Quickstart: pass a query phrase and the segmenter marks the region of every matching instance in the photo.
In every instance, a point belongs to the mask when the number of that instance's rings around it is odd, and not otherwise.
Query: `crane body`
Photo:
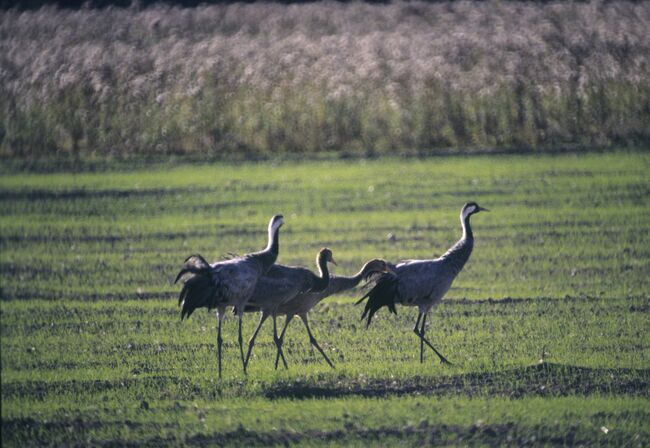
[[[419,312],[415,326],[413,330],[420,339],[420,362],[424,361],[424,348],[425,344],[435,352],[443,363],[449,362],[426,338],[425,333],[427,314],[432,307],[440,302],[451,286],[454,280],[469,259],[473,249],[474,241],[473,234],[470,223],[470,217],[481,211],[489,211],[474,202],[469,202],[463,206],[460,215],[461,224],[463,232],[460,240],[439,258],[427,260],[406,260],[395,265],[393,271],[382,275],[374,283],[370,291],[361,298],[357,303],[368,300],[361,318],[367,318],[367,327],[370,325],[372,318],[377,311],[384,306],[388,307],[391,312],[396,313],[396,304],[407,306],[417,306]]]
[[[184,265],[176,278],[175,283],[182,279],[184,283],[179,296],[179,306],[181,306],[181,320],[190,316],[198,308],[204,307],[210,310],[216,308],[218,321],[217,338],[217,348],[219,379],[222,375],[222,322],[225,316],[226,307],[232,306],[239,311],[238,339],[242,364],[246,373],[246,367],[243,349],[242,327],[243,311],[254,291],[259,278],[267,272],[275,262],[279,253],[279,230],[283,223],[283,215],[276,215],[270,221],[268,227],[268,243],[265,249],[257,252],[210,264],[200,255],[193,255],[187,258]]]
[[[286,368],[287,364],[279,342],[277,331],[277,320],[278,308],[300,295],[311,293],[318,293],[326,288],[330,280],[329,272],[327,264],[329,262],[336,264],[330,249],[324,248],[317,255],[316,262],[319,272],[319,277],[306,268],[280,265],[275,265],[263,276],[259,279],[248,303],[247,310],[255,309],[261,312],[259,323],[249,342],[248,351],[245,360],[245,365],[247,365],[258,333],[268,316],[273,318],[274,340],[277,350]]]

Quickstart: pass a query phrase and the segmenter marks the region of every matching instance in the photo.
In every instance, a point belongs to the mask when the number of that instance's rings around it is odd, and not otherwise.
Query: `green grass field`
[[[607,154],[465,157],[197,165],[135,168],[98,173],[5,173],[0,178],[2,446],[55,445],[361,445],[579,445],[646,446],[650,444],[650,206],[649,153],[617,152]],[[352,305],[358,293],[329,298],[311,312],[312,330],[337,367],[332,371],[311,348],[301,323],[293,322],[284,344],[290,369],[275,371],[271,324],[265,324],[246,376],[242,374],[236,341],[236,319],[226,319],[224,380],[217,381],[214,314],[201,310],[182,323],[176,301],[179,287],[171,284],[185,256],[197,251],[213,261],[230,252],[244,253],[264,246],[269,216],[284,213],[279,263],[312,266],[319,247],[330,246],[339,264],[334,273],[353,273],[369,258],[429,258],[445,251],[460,236],[459,210],[470,199],[492,210],[472,218],[476,243],[472,257],[441,305],[430,314],[428,336],[454,365],[442,366],[431,352],[420,365],[418,341],[411,331],[417,311],[399,307],[397,317],[382,309],[367,332],[359,320],[363,308]],[[258,317],[246,315],[245,337],[251,334]]]

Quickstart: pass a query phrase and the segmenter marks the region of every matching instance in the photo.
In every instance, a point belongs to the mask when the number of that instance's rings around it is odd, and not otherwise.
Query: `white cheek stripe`
[[[467,209],[463,210],[462,215],[463,220],[466,219],[469,214],[473,212],[476,208],[475,206],[469,206]]]

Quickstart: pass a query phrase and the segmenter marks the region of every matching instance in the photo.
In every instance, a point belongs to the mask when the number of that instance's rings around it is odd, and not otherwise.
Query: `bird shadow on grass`
[[[299,399],[316,398],[333,398],[349,396],[378,397],[409,395],[461,395],[470,397],[479,396],[500,396],[514,398],[526,396],[555,396],[605,394],[623,394],[649,397],[650,369],[601,369],[551,363],[541,363],[536,365],[494,372],[481,372],[435,378],[427,377],[414,377],[402,379],[371,379],[359,380],[355,378],[337,379],[335,383],[329,382],[306,384],[302,382],[290,381],[274,384],[266,391],[265,396],[270,399],[289,398]]]

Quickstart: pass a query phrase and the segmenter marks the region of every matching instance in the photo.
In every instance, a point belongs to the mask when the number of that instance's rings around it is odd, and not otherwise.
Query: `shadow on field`
[[[425,418],[419,424],[393,427],[364,428],[361,422],[351,418],[343,424],[344,428],[328,431],[312,430],[301,432],[293,430],[255,431],[242,426],[229,432],[199,433],[182,439],[183,446],[286,446],[314,441],[356,444],[407,445],[449,446],[450,443],[473,444],[477,443],[488,446],[546,444],[568,446],[589,444],[589,439],[584,439],[575,426],[558,433],[553,427],[534,426],[530,427],[513,424],[485,424],[481,422],[471,425],[430,424]],[[160,430],[160,423],[143,423],[129,420],[114,422],[87,420],[78,417],[71,420],[44,422],[29,418],[2,420],[3,443],[19,445],[25,440],[41,445],[51,445],[52,440],[67,440],[72,433],[81,440],[88,440],[89,431],[101,428],[105,430],[127,427],[132,430],[152,434]],[[144,441],[129,443],[123,440],[100,440],[100,446],[177,446],[180,440],[175,436],[167,437],[155,436]],[[620,431],[615,435],[615,442],[624,443],[630,436]],[[166,424],[167,429],[178,430],[177,425]]]
[[[502,396],[516,398],[527,396],[554,396],[602,394],[625,394],[635,396],[650,397],[650,369],[596,369],[548,363],[497,372],[485,372],[435,378],[413,377],[399,380],[379,379],[338,378],[321,380],[310,380],[308,385],[299,380],[271,382],[263,386],[263,395],[269,399],[290,398],[300,399],[313,398],[333,398],[349,396],[378,397],[407,395],[476,396]],[[2,399],[44,399],[50,395],[92,394],[105,393],[117,390],[127,391],[136,395],[145,391],[156,392],[167,390],[166,398],[178,400],[217,399],[222,396],[222,388],[213,383],[200,383],[188,378],[158,375],[110,380],[15,381],[4,382],[2,386]],[[230,385],[230,392],[239,395],[245,394],[246,383],[237,382]]]
[[[322,443],[351,444],[405,445],[449,446],[450,443],[471,444],[477,443],[489,446],[501,446],[505,444],[523,445],[527,444],[576,445],[587,443],[589,439],[581,440],[574,427],[562,434],[553,434],[549,428],[537,427],[521,427],[512,423],[488,425],[482,423],[467,426],[442,424],[433,426],[424,420],[416,426],[410,425],[398,427],[363,428],[360,422],[349,421],[344,424],[345,430],[294,432],[290,431],[259,432],[247,430],[242,427],[237,430],[226,433],[208,435],[200,434],[189,437],[184,441],[188,446],[224,445],[253,446],[272,446],[281,445],[288,446],[317,440]]]
[[[343,379],[334,384],[305,384],[293,381],[280,384],[276,383],[265,394],[267,398],[332,398],[348,396],[381,397],[392,395],[453,395],[476,396],[504,396],[515,398],[532,395],[547,396],[586,395],[597,393],[622,394],[649,396],[650,369],[598,369],[550,363],[544,363],[531,366],[503,371],[474,373],[436,378],[413,377],[401,380],[383,379],[371,379],[360,381],[356,379]]]

